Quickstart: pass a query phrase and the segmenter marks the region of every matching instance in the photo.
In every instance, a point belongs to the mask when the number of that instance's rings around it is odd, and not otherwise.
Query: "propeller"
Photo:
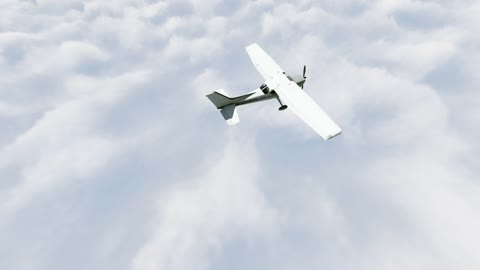
[[[305,76],[306,72],[306,65],[304,65],[303,70],[303,74],[304,82],[307,77]],[[301,87],[303,90],[303,83]]]

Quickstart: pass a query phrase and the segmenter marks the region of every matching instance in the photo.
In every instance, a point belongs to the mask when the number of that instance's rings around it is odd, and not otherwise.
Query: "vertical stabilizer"
[[[236,105],[234,104],[230,104],[221,109],[220,111],[222,115],[226,121],[228,125],[234,125],[239,123],[240,121],[237,110],[236,109]]]

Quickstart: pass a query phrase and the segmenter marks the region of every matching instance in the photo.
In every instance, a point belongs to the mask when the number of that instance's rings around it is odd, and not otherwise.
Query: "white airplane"
[[[320,135],[323,139],[327,140],[339,135],[342,131],[336,124],[302,89],[306,79],[305,75],[306,69],[304,65],[303,75],[292,76],[288,76],[272,58],[258,45],[255,43],[246,47],[246,50],[253,63],[258,71],[265,78],[265,83],[253,91],[244,95],[233,97],[229,97],[223,89],[218,90],[206,96],[220,111],[229,126],[239,123],[239,118],[236,107],[242,105],[276,98],[280,104],[279,111],[289,108],[308,125]]]

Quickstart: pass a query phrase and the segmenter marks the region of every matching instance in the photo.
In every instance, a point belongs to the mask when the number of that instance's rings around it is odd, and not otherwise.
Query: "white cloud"
[[[456,162],[449,159],[453,155],[448,151],[438,149],[436,153],[416,154],[414,158],[408,156],[390,159],[381,162],[377,169],[379,175],[374,177],[381,180],[381,185],[385,187],[385,191],[410,215],[411,221],[433,250],[445,265],[449,265],[466,269],[473,269],[480,263],[476,254],[474,243],[480,240],[480,233],[478,229],[480,218],[476,215],[480,202],[474,195],[479,189],[466,174],[456,171],[459,169],[449,164]]]
[[[0,3],[0,124],[8,128],[8,135],[0,136],[0,208],[2,228],[0,250],[1,269],[19,269],[28,257],[31,269],[235,269],[286,268],[377,269],[477,269],[479,265],[474,244],[479,238],[478,161],[478,85],[478,4],[473,1],[302,1],[292,2],[254,1],[231,5],[219,2],[122,0],[117,2],[39,0],[34,3],[7,0]],[[315,134],[289,112],[278,113],[275,101],[240,108],[241,125],[228,128],[204,95],[221,87],[233,95],[255,88],[261,82],[242,47],[257,41],[289,72],[300,73],[303,65],[308,65],[306,91],[343,127],[343,135],[328,142],[318,141]]]
[[[186,185],[175,186],[168,192],[162,192],[159,207],[158,223],[153,227],[153,235],[139,251],[133,261],[133,269],[209,269],[209,261],[222,251],[222,242],[227,240],[232,233],[249,235],[254,234],[260,237],[270,234],[274,219],[274,212],[268,207],[262,193],[257,189],[257,180],[260,168],[256,160],[256,153],[248,143],[241,144],[231,141],[223,151],[219,159],[207,162],[204,166],[208,168],[206,172]]]
[[[73,181],[87,177],[100,168],[114,155],[115,146],[107,140],[103,139],[90,139],[80,140],[62,147],[56,151],[52,151],[44,150],[47,157],[40,157],[39,161],[30,167],[28,167],[22,172],[23,178],[23,183],[21,183],[11,189],[7,198],[6,207],[10,212],[24,206],[33,200],[35,195],[43,193],[52,188],[56,191],[60,186],[68,184],[64,181]],[[85,149],[91,149],[88,153]]]
[[[32,74],[46,73],[67,72],[73,69],[81,67],[90,64],[94,65],[106,61],[109,57],[107,53],[103,52],[96,47],[90,44],[80,42],[66,41],[58,46],[52,47],[43,47],[31,50],[29,54],[25,56],[24,60],[19,64],[18,69]]]
[[[45,113],[43,117],[35,123],[33,127],[24,133],[18,136],[14,142],[4,148],[0,153],[0,167],[4,168],[15,165],[24,166],[19,183],[11,189],[5,203],[9,210],[14,210],[24,205],[32,200],[34,195],[59,186],[67,184],[62,182],[85,178],[104,165],[122,146],[122,142],[113,140],[107,135],[95,135],[98,121],[109,107],[113,106],[137,85],[146,79],[146,73],[125,74],[113,79],[100,80],[84,78],[75,82],[69,89],[73,96],[64,100],[52,110]]]

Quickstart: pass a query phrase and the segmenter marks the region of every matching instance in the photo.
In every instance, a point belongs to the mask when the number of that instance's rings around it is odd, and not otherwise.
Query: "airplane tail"
[[[210,101],[218,108],[216,109],[220,109],[230,104],[231,104],[233,99],[227,96],[226,92],[222,89],[220,89],[206,96],[210,99]]]
[[[228,125],[234,125],[239,123],[240,122],[237,110],[236,111],[236,106],[232,101],[233,99],[227,96],[226,92],[222,89],[220,89],[208,95],[207,96],[212,103],[219,109],[221,113]]]
[[[240,121],[237,110],[236,109],[236,105],[234,104],[230,104],[221,109],[220,111],[222,115],[226,121],[228,125],[234,125],[239,123]]]

